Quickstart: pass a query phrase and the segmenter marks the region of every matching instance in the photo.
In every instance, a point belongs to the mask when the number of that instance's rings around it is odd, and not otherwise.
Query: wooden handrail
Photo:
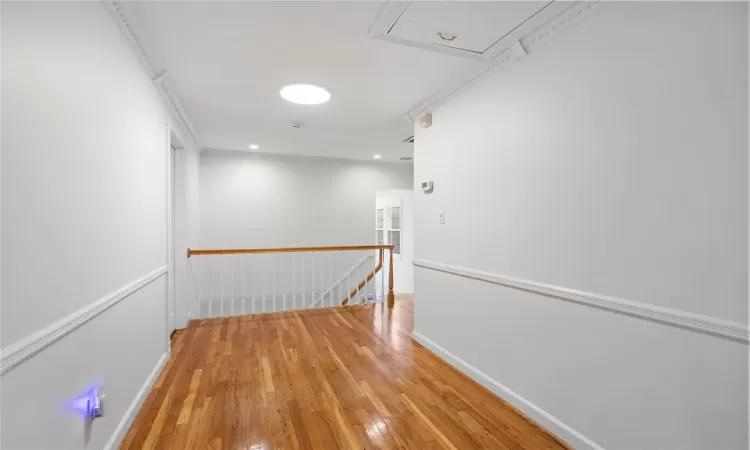
[[[387,249],[392,251],[394,245],[365,245],[361,246],[340,246],[318,247],[301,247],[279,248],[234,249],[207,249],[199,250],[187,248],[187,257],[195,255],[209,255],[232,254],[246,254],[269,253],[311,252],[345,251],[368,250],[382,250]]]
[[[377,265],[374,270],[369,273],[349,294],[347,298],[343,299],[342,306],[347,305],[350,299],[356,295],[361,289],[365,287],[367,282],[374,278],[378,271],[381,270],[383,263],[384,250],[380,248],[379,255],[379,261]]]

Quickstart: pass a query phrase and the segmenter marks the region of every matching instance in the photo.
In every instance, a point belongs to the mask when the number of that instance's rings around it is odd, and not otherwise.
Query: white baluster
[[[330,267],[329,278],[330,283],[329,298],[329,306],[333,306],[333,294],[334,290],[333,279],[333,254],[332,252],[329,258]]]
[[[197,285],[197,302],[199,310],[198,309],[198,314],[200,314],[200,285],[201,287],[200,280],[200,265],[197,258],[193,258],[193,260],[189,263],[195,267],[195,271],[191,271],[191,273],[195,273],[197,274],[194,281]],[[190,317],[192,308],[192,302],[188,302],[188,309],[187,313]],[[198,318],[198,316],[195,317]]]
[[[251,257],[252,282],[252,298],[251,300],[252,304],[251,309],[253,314],[255,314],[255,305],[256,301],[255,294],[255,283],[254,285],[255,279],[255,257],[254,253]]]
[[[314,251],[311,255],[311,303],[315,301],[315,292],[314,288],[315,278],[315,255]],[[303,305],[303,308],[307,308],[308,305]]]
[[[236,293],[235,290],[235,263],[233,263],[231,259],[230,261],[230,265],[232,276],[232,294],[230,304],[230,315],[234,315],[234,305]],[[236,262],[236,258],[234,258],[235,260]]]
[[[359,304],[359,282],[361,265],[359,263],[360,259],[355,257],[355,266],[353,275],[354,279],[354,284],[353,286],[355,293],[353,297],[353,304]]]
[[[241,254],[240,259],[241,257],[241,271],[242,269],[241,284],[242,306],[242,314],[246,314],[245,299],[245,258],[244,254]]]
[[[380,254],[382,255],[381,268],[381,300],[382,302],[385,298],[385,250],[383,250]]]
[[[356,263],[354,277],[354,286],[355,294],[354,299],[356,304],[359,304],[361,299],[360,297],[359,278],[361,278],[360,271],[361,273],[361,265],[359,264],[359,260],[358,258]]]
[[[304,268],[304,253],[302,253],[301,256],[302,260],[301,269],[301,296],[303,308],[306,303],[305,289],[305,285],[304,280],[305,280],[304,273],[305,273]]]
[[[275,281],[276,265],[276,260],[272,265],[272,302],[273,312],[277,312],[276,301]],[[277,255],[271,254],[272,259],[277,260],[275,259],[279,259],[275,256]]]
[[[324,286],[324,270],[323,265],[324,253],[321,253],[320,270],[320,276],[321,274],[320,283],[320,303],[322,306],[323,300],[323,295],[325,291]]]
[[[362,289],[363,294],[364,294],[362,302],[363,304],[367,304],[368,291],[369,261],[370,261],[369,252],[370,251],[366,251],[364,264],[364,271],[365,275],[364,282],[365,283]]]
[[[211,273],[212,273],[211,266],[211,257],[209,254],[208,259],[208,317],[212,317],[212,289],[211,282],[212,284]]]
[[[370,290],[372,291],[372,301],[377,300],[378,294],[378,283],[376,283],[377,278],[375,278],[378,273],[374,271],[378,266],[378,253],[376,249],[375,254],[372,258],[372,281],[370,284],[372,285]]]
[[[363,303],[367,304],[369,295],[368,289],[370,288],[369,277],[370,269],[369,265],[370,259],[369,251],[368,251],[366,256],[365,265],[364,263],[365,271],[365,284],[363,290],[364,294],[364,298]]]
[[[362,290],[364,286],[359,287],[359,280],[361,276],[362,269],[364,269],[365,274],[365,287],[367,284],[367,258],[363,256],[364,260],[361,266],[357,266],[357,277],[355,281],[357,284],[357,288],[360,292],[357,292],[357,298],[360,298],[358,303],[362,303]]]
[[[293,253],[292,258],[292,273],[293,277],[292,294],[292,299],[293,309],[297,308],[296,307],[296,254]]]
[[[223,312],[224,301],[223,290],[223,259],[225,258],[220,257],[220,317],[223,317],[224,313]]]
[[[347,300],[352,300],[350,299],[351,289],[351,270],[352,266],[351,264],[347,264],[347,292],[346,290],[347,296]]]
[[[370,281],[370,292],[373,296],[373,301],[375,300],[376,294],[376,274],[375,270],[377,266],[377,253],[375,253],[374,255],[373,253],[372,264],[372,278]]]
[[[355,291],[354,298],[354,304],[359,304],[360,299],[360,295],[359,280],[361,277],[361,273],[360,275],[361,269],[360,258],[356,258],[354,273],[353,275],[354,279],[354,283],[353,287]]]
[[[266,313],[266,303],[265,282],[265,271],[264,269],[261,273],[261,277],[262,297],[262,304],[261,306],[262,312]],[[263,259],[266,259],[265,255]]]
[[[370,289],[373,296],[372,302],[373,300],[373,303],[376,299],[377,294],[376,283],[376,273],[375,271],[377,267],[377,250],[373,256],[372,268],[373,276],[371,280],[371,289]]]
[[[282,296],[282,310],[285,311],[287,310],[286,289],[286,287],[284,285],[286,281],[286,277],[281,277],[284,282],[282,285],[284,288]],[[278,254],[281,259],[286,255],[282,254]],[[286,273],[283,269],[283,265],[282,267],[282,273]]]

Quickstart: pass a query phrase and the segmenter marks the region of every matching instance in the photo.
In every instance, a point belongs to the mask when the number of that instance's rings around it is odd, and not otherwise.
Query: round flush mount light
[[[255,150],[259,149],[259,146],[256,144],[253,144],[249,145],[249,148],[253,150]]]
[[[315,105],[325,103],[329,101],[332,95],[324,88],[310,84],[291,84],[282,87],[280,90],[281,97],[290,102],[305,105]]]
[[[377,159],[381,159],[381,155],[377,154],[372,156],[374,157],[372,158]]]

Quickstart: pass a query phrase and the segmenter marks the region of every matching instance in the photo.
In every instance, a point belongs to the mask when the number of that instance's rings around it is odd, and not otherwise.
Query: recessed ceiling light
[[[325,103],[330,100],[331,94],[325,89],[321,87],[309,84],[292,84],[284,86],[280,89],[280,94],[282,98],[293,103],[308,105],[313,105]]]
[[[255,150],[259,148],[260,147],[256,144],[252,144],[248,147],[251,149]]]
[[[381,159],[381,155],[377,154],[372,157],[375,159]]]

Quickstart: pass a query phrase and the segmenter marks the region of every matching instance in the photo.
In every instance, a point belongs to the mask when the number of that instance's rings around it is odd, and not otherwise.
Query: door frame
[[[172,126],[171,119],[168,124],[166,161],[167,159],[166,178],[166,201],[167,209],[166,213],[167,231],[167,278],[165,308],[165,318],[166,340],[167,352],[171,347],[171,338],[172,332],[176,329],[175,324],[176,302],[175,237],[175,220],[176,202],[175,187],[176,179],[175,175],[177,163],[177,152],[182,146]]]

